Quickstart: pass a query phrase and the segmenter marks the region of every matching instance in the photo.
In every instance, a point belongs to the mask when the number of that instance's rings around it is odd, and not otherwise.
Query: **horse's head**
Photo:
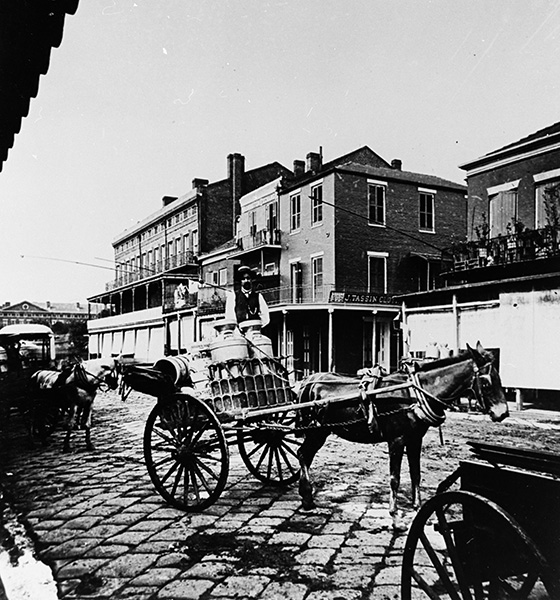
[[[489,415],[493,421],[500,422],[510,415],[509,414],[507,402],[499,374],[493,363],[493,356],[483,348],[479,341],[475,350],[467,344],[467,349],[474,363],[473,389],[477,400],[483,411]]]
[[[83,363],[83,367],[86,373],[92,377],[94,382],[105,384],[109,389],[115,390],[118,388],[119,369],[120,369],[119,362],[116,358],[103,358],[90,360]]]

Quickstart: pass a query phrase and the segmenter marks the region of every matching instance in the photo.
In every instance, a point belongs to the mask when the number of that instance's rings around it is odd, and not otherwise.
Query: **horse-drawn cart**
[[[491,361],[472,349],[463,356],[443,361],[439,369],[415,375],[402,373],[382,379],[377,389],[376,374],[370,373],[365,382],[356,377],[341,378],[332,374],[319,374],[307,378],[304,391],[298,397],[291,385],[286,369],[278,359],[271,357],[271,345],[264,353],[261,332],[241,340],[230,335],[218,340],[233,354],[241,347],[245,353],[231,359],[216,346],[208,357],[203,351],[162,359],[151,368],[134,366],[124,367],[123,380],[125,387],[155,396],[157,401],[146,422],[144,434],[144,455],[148,471],[155,488],[167,502],[188,512],[201,511],[216,501],[225,487],[229,469],[229,447],[237,444],[242,459],[250,472],[261,481],[275,485],[291,484],[299,479],[301,465],[305,477],[299,492],[311,493],[308,470],[312,456],[320,446],[311,441],[312,455],[307,449],[311,429],[334,432],[344,436],[347,430],[359,427],[367,443],[388,442],[395,434],[405,441],[413,436],[418,462],[422,437],[430,425],[442,423],[444,410],[454,398],[449,392],[473,387],[484,408],[496,421],[508,414],[491,405],[496,391],[498,401],[502,401],[503,394]],[[334,417],[334,421],[318,423],[318,416]],[[384,400],[376,409],[377,399],[382,396]],[[304,500],[310,506],[312,501],[306,496]],[[441,401],[434,393],[443,395]]]
[[[19,413],[32,420],[33,403],[29,393],[29,382],[31,377],[37,370],[50,368],[54,366],[55,353],[54,334],[49,327],[39,324],[15,324],[6,326],[0,329],[0,421],[5,422],[11,415]]]
[[[460,462],[459,468],[439,486],[437,493],[420,509],[411,526],[406,543],[402,567],[402,600],[451,598],[455,600],[504,599],[560,599],[560,478],[560,458],[550,453],[472,442],[473,459]],[[449,489],[460,480],[460,490]]]

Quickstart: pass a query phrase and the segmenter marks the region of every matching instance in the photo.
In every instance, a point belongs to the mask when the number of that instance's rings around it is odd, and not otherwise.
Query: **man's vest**
[[[235,308],[235,312],[238,324],[248,320],[258,319],[260,315],[259,296],[258,292],[253,291],[247,296],[241,291],[236,292]]]

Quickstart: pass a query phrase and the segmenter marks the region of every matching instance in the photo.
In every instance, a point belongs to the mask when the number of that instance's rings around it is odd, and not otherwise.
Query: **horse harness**
[[[430,426],[441,426],[446,418],[444,409],[453,409],[451,403],[461,397],[461,393],[442,400],[422,387],[418,379],[419,371],[406,370],[408,387],[412,389],[416,402],[409,406],[401,407],[391,411],[378,412],[375,400],[375,394],[367,394],[368,390],[380,389],[384,374],[384,370],[379,366],[364,370],[360,384],[361,406],[364,417],[334,424],[320,425],[309,425],[305,427],[298,427],[297,431],[336,427],[345,427],[366,421],[371,433],[378,433],[384,439],[383,433],[379,425],[379,420],[400,412],[412,412],[416,417]],[[483,373],[484,369],[491,368],[492,360],[479,367],[474,361],[473,366],[473,378],[469,389],[474,393],[481,410],[485,414],[489,412],[489,408],[484,403],[484,390],[491,386],[491,373]],[[442,408],[441,412],[433,409],[433,403]]]

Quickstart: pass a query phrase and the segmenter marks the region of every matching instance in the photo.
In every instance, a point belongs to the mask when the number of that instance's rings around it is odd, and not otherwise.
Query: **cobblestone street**
[[[3,489],[33,538],[38,558],[52,568],[60,598],[135,598],[139,599],[246,598],[312,600],[399,598],[400,563],[406,535],[394,533],[388,513],[388,461],[386,445],[362,446],[331,438],[314,463],[313,474],[317,489],[318,508],[309,512],[302,511],[296,485],[284,490],[263,486],[248,473],[235,448],[231,447],[231,466],[227,487],[217,502],[201,514],[187,514],[166,505],[153,487],[143,461],[142,432],[154,399],[137,394],[122,403],[116,395],[98,395],[92,436],[98,450],[87,453],[81,434],[74,435],[72,454],[62,454],[62,432],[55,433],[48,448],[29,449],[25,435],[18,427],[4,432],[1,452]],[[482,417],[450,414],[446,445],[441,445],[437,429],[430,430],[425,439],[424,460],[425,492],[429,497],[436,483],[455,469],[459,458],[467,454],[464,441],[455,438],[454,429],[497,427]],[[409,477],[404,463],[401,500],[409,520],[413,516],[408,503]]]

